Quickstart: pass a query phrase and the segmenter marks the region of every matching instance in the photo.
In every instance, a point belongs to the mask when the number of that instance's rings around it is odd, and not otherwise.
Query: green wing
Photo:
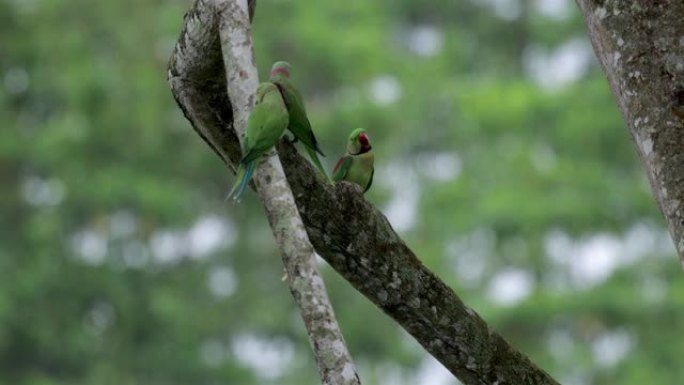
[[[337,164],[333,170],[333,181],[339,181],[344,180],[345,177],[353,162],[352,156],[346,155],[338,160]]]
[[[236,175],[236,180],[226,199],[232,197],[238,203],[251,178],[256,167],[258,158],[276,144],[288,124],[289,116],[281,95],[276,87],[272,87],[272,91],[267,91],[251,111],[248,119],[243,146],[243,157],[240,162]],[[265,85],[261,83],[259,90]]]
[[[368,183],[363,192],[365,193],[366,192],[369,190],[372,184],[373,180],[374,172],[374,168],[371,172],[371,175],[369,179]]]
[[[288,128],[305,146],[313,150],[323,156],[325,156],[319,146],[307,116],[304,104],[301,95],[291,83],[288,79],[279,76],[270,80],[280,88],[284,101],[290,115],[290,120]]]
[[[325,156],[319,146],[309,122],[301,95],[292,84],[288,78],[282,75],[276,75],[269,80],[276,85],[281,94],[289,114],[289,119],[288,128],[294,135],[297,139],[303,143],[308,154],[315,167],[323,174],[328,182],[330,179],[317,154]]]
[[[241,162],[246,163],[252,162],[276,144],[288,124],[289,118],[287,110],[280,94],[276,89],[266,94],[261,102],[254,107],[248,119],[245,137],[245,154]]]

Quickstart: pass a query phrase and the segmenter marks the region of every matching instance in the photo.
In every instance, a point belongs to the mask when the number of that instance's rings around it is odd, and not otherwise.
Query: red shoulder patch
[[[336,173],[341,166],[344,162],[346,158],[347,157],[341,157],[336,164],[333,170],[333,174]]]

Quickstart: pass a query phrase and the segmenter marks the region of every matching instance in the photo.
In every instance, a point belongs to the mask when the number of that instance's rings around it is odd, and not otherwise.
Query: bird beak
[[[364,146],[366,146],[369,144],[369,140],[365,133],[360,133],[358,139],[359,143]]]

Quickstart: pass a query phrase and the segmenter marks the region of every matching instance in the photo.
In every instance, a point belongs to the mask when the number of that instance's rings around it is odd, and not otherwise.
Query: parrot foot
[[[293,135],[291,140],[286,134],[285,138],[289,143],[294,145],[294,144],[298,142],[298,138],[297,137]]]

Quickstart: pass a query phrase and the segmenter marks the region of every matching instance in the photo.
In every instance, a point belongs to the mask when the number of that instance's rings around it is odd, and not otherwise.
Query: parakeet
[[[318,170],[329,180],[327,173],[316,153],[325,156],[319,146],[316,139],[307,116],[303,100],[299,91],[295,88],[290,79],[290,66],[288,62],[280,61],[273,64],[270,75],[270,81],[278,86],[287,107],[290,118],[288,128],[296,138],[303,143],[310,158]]]
[[[289,115],[283,99],[276,85],[265,81],[258,86],[256,96],[256,103],[249,116],[243,143],[243,157],[240,162],[236,176],[236,180],[227,198],[232,196],[235,201],[239,200],[253,174],[260,157],[276,144],[289,122]]]
[[[347,154],[338,161],[333,171],[333,181],[339,181],[343,180],[355,183],[362,187],[364,194],[371,186],[374,173],[374,157],[370,140],[364,129],[358,127],[350,135],[348,139],[347,150]]]

